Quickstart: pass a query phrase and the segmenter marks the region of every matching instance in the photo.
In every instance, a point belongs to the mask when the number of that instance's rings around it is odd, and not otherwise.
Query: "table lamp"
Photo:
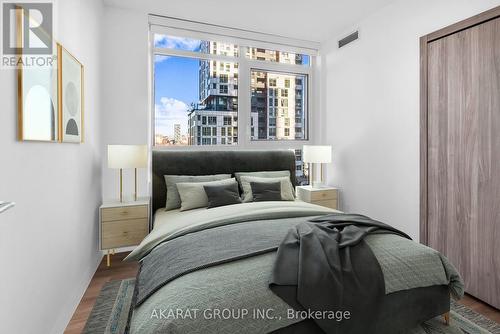
[[[143,168],[147,167],[148,159],[148,154],[147,145],[108,145],[108,168],[119,169],[120,171],[120,202],[123,202],[123,168],[135,168],[135,189],[134,200],[137,201],[137,168]]]
[[[323,179],[323,163],[331,163],[332,159],[332,147],[328,145],[303,145],[303,162],[313,165],[309,168],[310,178],[310,182],[313,188],[318,188],[322,185]],[[320,181],[315,183],[313,172],[315,163],[319,163],[321,167],[320,176]]]

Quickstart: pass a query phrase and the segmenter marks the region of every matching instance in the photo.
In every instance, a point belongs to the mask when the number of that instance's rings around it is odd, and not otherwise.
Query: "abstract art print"
[[[83,116],[83,65],[62,46],[58,43],[59,80],[60,84],[59,93],[60,133],[60,141],[64,142],[75,143],[83,142],[83,133],[84,129]]]
[[[30,57],[30,53],[25,53],[23,38],[26,34],[25,27],[23,23],[27,19],[34,22],[29,15],[29,11],[25,10],[16,10],[15,17],[14,33],[16,37],[16,47],[19,49],[16,61],[17,62],[18,106],[18,140],[23,141],[40,141],[57,142],[59,138],[58,73],[56,63],[51,61],[49,62],[37,62],[25,64],[27,58]],[[57,55],[53,52],[51,56],[47,55],[51,60],[55,60]]]
[[[58,131],[58,99],[57,92],[58,88],[57,75],[57,69],[50,66],[41,67],[35,66],[27,68],[18,68],[18,88],[19,94],[18,98],[19,118],[19,139],[25,141],[57,141],[59,136]]]

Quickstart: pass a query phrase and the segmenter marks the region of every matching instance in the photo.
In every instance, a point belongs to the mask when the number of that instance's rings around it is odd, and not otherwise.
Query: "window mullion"
[[[239,114],[238,121],[238,129],[239,138],[238,136],[239,145],[242,149],[248,147],[250,140],[251,129],[250,120],[250,70],[244,54],[246,48],[240,45],[239,50],[239,77],[238,104],[239,108],[238,113]]]

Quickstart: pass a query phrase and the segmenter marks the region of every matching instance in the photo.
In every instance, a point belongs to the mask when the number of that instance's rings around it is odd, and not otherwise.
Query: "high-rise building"
[[[193,106],[188,116],[189,140],[189,145],[221,145],[237,143],[238,97],[238,63],[215,60],[199,60],[199,104]],[[251,75],[251,131],[250,135],[252,140],[282,140],[305,139],[305,124],[303,100],[303,93],[305,76],[264,71],[252,70]],[[257,48],[248,48],[246,56],[251,59],[292,64],[302,64],[302,55],[268,50]],[[201,52],[212,54],[230,56],[238,56],[239,48],[232,44],[203,41],[201,45]]]
[[[176,144],[180,144],[182,139],[181,132],[181,125],[179,124],[174,124],[174,140]]]
[[[251,90],[252,96],[251,107],[252,121],[251,138],[254,140],[282,140],[305,139],[305,123],[303,107],[303,93],[305,77],[299,75],[278,73],[254,70],[251,73]],[[299,54],[287,53],[257,48],[249,48],[246,56],[251,59],[273,62],[277,62],[289,64],[302,64],[303,60],[303,56]],[[255,131],[255,123],[258,127]],[[253,120],[257,118],[257,123]]]
[[[189,118],[189,145],[221,145],[237,143],[238,97],[238,63],[234,62],[227,62],[215,60],[200,60],[199,65],[199,105],[194,105],[188,116]],[[232,44],[203,41],[201,45],[201,52],[220,55],[232,55],[237,56],[239,49]]]

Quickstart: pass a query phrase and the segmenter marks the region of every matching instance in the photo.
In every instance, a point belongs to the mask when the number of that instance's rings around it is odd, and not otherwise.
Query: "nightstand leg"
[[[107,267],[110,267],[111,263],[110,258],[110,251],[108,248],[107,253]]]
[[[446,325],[449,326],[450,324],[450,313],[448,312],[444,314],[443,317]]]

